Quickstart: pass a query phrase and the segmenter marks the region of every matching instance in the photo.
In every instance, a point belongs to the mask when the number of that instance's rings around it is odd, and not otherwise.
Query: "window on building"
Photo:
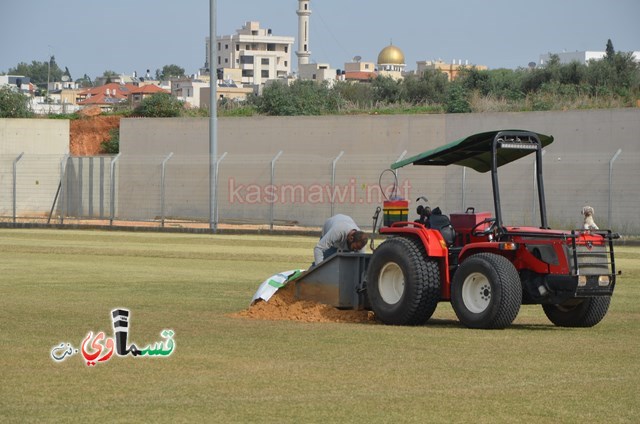
[[[254,62],[254,57],[252,56],[246,56],[242,55],[244,56],[240,56],[240,63],[243,64],[253,64]]]
[[[264,78],[269,78],[269,71],[267,70],[262,70],[261,73],[261,77]]]
[[[312,77],[313,80],[317,79],[316,78],[316,74],[313,74]]]
[[[258,31],[256,30],[252,30],[251,34],[254,36],[257,36],[258,35]]]
[[[228,64],[228,58],[225,58],[225,64]]]
[[[287,53],[288,53],[288,46],[284,46],[284,52]]]
[[[250,50],[250,45],[248,44],[246,45],[245,46],[245,50]]]
[[[251,49],[254,50],[258,50],[258,47],[256,43],[252,43],[251,45]]]
[[[229,47],[228,44],[225,44],[225,50],[228,50]]]
[[[276,51],[276,44],[274,43],[268,43],[267,46],[267,51]]]
[[[217,43],[217,48],[219,51],[221,47],[221,43]]]
[[[239,51],[239,46],[240,48],[239,44],[236,44],[235,46],[235,50],[238,51]]]
[[[217,59],[218,59],[218,64],[221,64],[221,58],[219,55]]]
[[[288,61],[284,61],[284,66],[287,67],[288,65]]]
[[[369,69],[369,64],[365,64],[364,68],[367,69]]]
[[[264,65],[269,65],[269,58],[262,58],[261,60],[261,64]]]
[[[245,77],[253,77],[253,70],[248,70],[246,69],[242,71],[242,76]]]

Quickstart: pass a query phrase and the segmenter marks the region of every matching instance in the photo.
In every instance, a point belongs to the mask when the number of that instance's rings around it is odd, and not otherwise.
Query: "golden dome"
[[[404,54],[401,49],[393,45],[390,45],[386,47],[379,53],[377,63],[380,64],[394,64],[405,65],[405,58]]]

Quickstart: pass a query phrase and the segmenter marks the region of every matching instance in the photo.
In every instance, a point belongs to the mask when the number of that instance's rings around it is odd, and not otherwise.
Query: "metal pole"
[[[165,219],[165,172],[166,164],[171,157],[173,156],[173,152],[170,152],[168,156],[162,161],[161,168],[161,227],[164,227]]]
[[[335,175],[336,165],[339,159],[343,156],[344,152],[345,151],[341,151],[337,157],[332,161],[331,187],[331,203],[330,212],[331,210],[330,216],[334,216],[334,212],[335,190]]]
[[[462,194],[462,206],[461,210],[464,211],[466,211],[465,207],[466,201],[465,196],[466,176],[466,167],[463,167],[462,174],[462,188],[461,186]]]
[[[282,150],[277,153],[277,155],[272,159],[271,164],[271,168],[270,185],[273,190],[274,184],[274,179],[275,163],[280,156],[281,156],[283,152]],[[273,230],[274,212],[274,201],[273,199],[270,203],[270,230]]]
[[[22,152],[14,159],[13,164],[13,222],[15,225],[16,221],[16,204],[17,192],[16,188],[17,182],[17,162],[21,159],[24,154],[24,152]]]
[[[216,0],[210,0],[209,64],[210,86],[210,112],[209,135],[209,153],[210,151],[209,164],[210,182],[209,187],[210,203],[209,207],[210,223],[210,228],[215,234],[217,231],[217,221],[216,217],[217,203],[216,192],[217,180],[216,182],[217,173],[215,168],[217,159],[217,73],[215,65],[217,62],[217,38],[216,34],[217,12],[217,4]]]
[[[532,202],[532,206],[531,225],[534,225],[535,214],[536,204],[536,196],[537,174],[537,158],[534,158],[533,167],[533,177]],[[542,158],[546,152],[545,150],[542,150],[541,155]]]
[[[218,178],[219,166],[222,161],[226,156],[228,152],[224,152],[218,159],[216,162],[215,167],[215,179],[216,183],[215,188],[215,198],[218,199],[218,185],[217,187]],[[218,208],[219,202],[216,202],[215,215],[215,217],[214,222],[218,223],[219,221],[219,215]]]
[[[64,190],[65,184],[65,180],[64,180],[66,164],[69,158],[69,154],[65,154],[61,160],[60,165],[60,194],[59,198],[60,214],[60,224],[63,224],[64,220],[65,208],[65,188]]]
[[[114,225],[113,224],[115,213],[115,165],[119,158],[122,153],[118,153],[112,160],[110,166],[110,222],[110,226]]]
[[[609,182],[608,193],[609,191],[608,198],[609,196],[608,203],[608,226],[611,230],[612,226],[612,188],[613,166],[614,162],[621,153],[623,149],[618,149],[614,155],[609,162]]]

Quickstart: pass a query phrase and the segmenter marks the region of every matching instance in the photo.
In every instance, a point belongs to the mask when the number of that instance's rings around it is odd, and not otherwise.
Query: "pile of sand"
[[[266,320],[288,320],[308,322],[333,322],[356,323],[375,323],[373,312],[369,311],[340,310],[328,305],[306,300],[299,300],[295,299],[295,283],[289,283],[284,287],[277,291],[267,302],[259,300],[247,309],[231,315],[237,317]]]
[[[70,120],[70,142],[69,147],[71,155],[76,156],[91,156],[100,154],[102,150],[101,143],[110,140],[110,130],[114,128],[119,128],[121,116],[101,116],[103,115],[93,116],[90,112],[88,116],[84,116],[78,119]]]

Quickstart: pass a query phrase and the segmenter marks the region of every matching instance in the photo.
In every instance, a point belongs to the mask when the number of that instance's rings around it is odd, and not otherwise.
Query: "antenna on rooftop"
[[[361,62],[359,61],[363,58],[361,56],[357,55],[358,56],[354,56],[353,59],[354,62]]]

